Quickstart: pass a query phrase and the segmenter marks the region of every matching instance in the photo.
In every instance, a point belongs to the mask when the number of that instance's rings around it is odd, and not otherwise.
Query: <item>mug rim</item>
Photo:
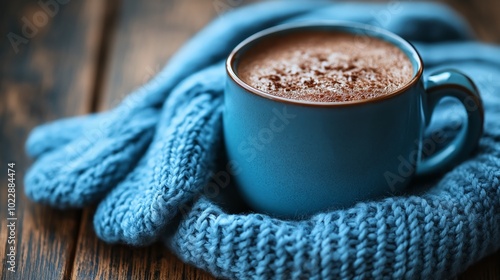
[[[328,20],[322,21],[312,21],[296,23],[286,23],[262,30],[252,35],[237,45],[230,53],[226,61],[226,71],[231,79],[238,85],[247,91],[261,97],[274,101],[291,104],[318,107],[335,107],[359,105],[385,100],[399,95],[405,92],[419,81],[423,72],[423,63],[421,57],[415,48],[411,43],[394,33],[385,29],[371,25],[347,21]],[[415,61],[418,69],[410,81],[394,91],[384,95],[373,98],[359,100],[340,102],[315,102],[288,98],[276,96],[259,89],[253,87],[246,83],[238,76],[233,68],[234,61],[238,54],[246,47],[259,41],[266,36],[281,32],[295,29],[299,30],[303,28],[333,28],[333,31],[339,29],[344,32],[356,34],[350,30],[357,30],[363,32],[363,36],[374,37],[373,34],[380,35],[375,38],[381,39],[403,51],[413,65],[413,61]],[[405,50],[409,51],[412,55],[410,56]],[[388,38],[394,41],[383,40]],[[398,42],[398,45],[392,41]]]

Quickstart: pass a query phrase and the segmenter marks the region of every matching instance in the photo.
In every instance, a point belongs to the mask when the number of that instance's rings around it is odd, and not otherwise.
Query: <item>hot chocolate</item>
[[[265,39],[252,47],[242,56],[237,71],[240,78],[249,85],[272,95],[284,98],[314,102],[346,102],[374,98],[392,93],[409,82],[413,76],[412,64],[406,55],[397,47],[390,43],[377,38],[338,32],[310,31],[306,32],[280,35]]]

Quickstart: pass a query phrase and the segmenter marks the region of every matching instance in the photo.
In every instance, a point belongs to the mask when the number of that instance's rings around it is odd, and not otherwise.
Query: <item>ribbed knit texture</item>
[[[60,208],[81,207],[99,202],[94,219],[95,232],[104,241],[141,245],[163,240],[180,258],[217,276],[233,279],[443,279],[455,276],[476,261],[500,248],[500,48],[475,42],[468,26],[450,10],[435,4],[401,3],[396,11],[388,5],[284,2],[258,4],[234,10],[216,19],[184,46],[155,78],[132,94],[117,107],[107,112],[53,122],[34,129],[26,144],[27,153],[37,159],[26,176],[25,193],[33,200]],[[225,74],[224,59],[236,44],[257,31],[282,22],[328,19],[349,20],[377,25],[390,30],[411,41],[422,55],[428,73],[436,69],[455,68],[469,75],[476,83],[482,95],[486,112],[484,133],[477,152],[446,174],[413,185],[405,195],[360,203],[350,208],[323,213],[298,221],[286,221],[255,213],[235,214],[228,212],[206,197],[206,187],[213,173],[224,169],[215,162],[222,156],[221,118]],[[443,131],[451,138],[462,124],[453,118],[459,115],[449,101],[435,114],[432,129]]]

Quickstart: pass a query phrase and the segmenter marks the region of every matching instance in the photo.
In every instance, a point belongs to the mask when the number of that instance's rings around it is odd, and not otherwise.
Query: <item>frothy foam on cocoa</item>
[[[273,95],[290,99],[302,100],[316,102],[344,102],[374,98],[391,93],[408,83],[413,75],[412,64],[403,52],[395,46],[383,40],[366,36],[361,36],[345,33],[336,33],[315,31],[275,36],[264,40],[246,52],[240,61],[237,71],[240,78],[246,83],[253,87]]]

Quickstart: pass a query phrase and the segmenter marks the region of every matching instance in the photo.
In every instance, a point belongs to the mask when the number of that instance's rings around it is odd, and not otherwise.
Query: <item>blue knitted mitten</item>
[[[61,208],[80,207],[99,202],[93,223],[97,234],[104,241],[143,245],[162,240],[182,259],[217,276],[234,279],[342,279],[363,278],[386,279],[438,279],[452,277],[474,262],[500,248],[500,48],[474,42],[468,26],[450,10],[436,4],[400,3],[396,10],[377,4],[346,4],[286,2],[260,3],[232,11],[214,21],[187,43],[155,78],[132,94],[117,107],[107,112],[58,121],[38,127],[31,134],[26,144],[27,153],[37,159],[26,176],[26,194],[35,201]],[[485,129],[477,153],[435,182],[427,181],[414,186],[406,195],[359,203],[351,208],[322,213],[301,221],[286,221],[255,213],[234,214],[220,207],[226,203],[223,198],[219,205],[206,197],[204,189],[218,169],[217,160],[222,155],[221,120],[225,74],[224,59],[236,44],[257,31],[282,23],[324,19],[348,20],[377,25],[390,30],[411,41],[423,57],[427,72],[445,68],[455,68],[469,75],[476,83],[481,93],[485,108]],[[433,129],[447,132],[450,139],[461,124],[453,104],[444,102],[433,118]]]

